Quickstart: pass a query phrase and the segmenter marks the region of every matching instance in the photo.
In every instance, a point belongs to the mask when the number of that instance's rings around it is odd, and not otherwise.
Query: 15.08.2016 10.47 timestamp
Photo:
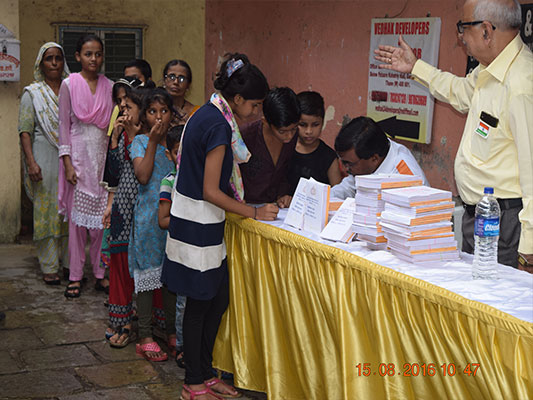
[[[401,376],[405,377],[428,376],[451,376],[460,375],[475,376],[480,367],[480,363],[467,363],[464,367],[449,363],[438,364],[432,363],[404,363],[401,369],[396,367],[395,363],[381,363],[372,365],[371,363],[357,363],[356,368],[357,376],[379,376],[383,377],[388,376]]]

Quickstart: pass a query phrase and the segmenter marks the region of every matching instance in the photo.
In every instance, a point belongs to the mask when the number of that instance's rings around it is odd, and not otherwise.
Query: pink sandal
[[[207,387],[209,388],[220,383],[224,385],[225,387],[232,388],[231,386],[227,384],[223,381],[215,377],[216,378],[213,378],[208,381],[204,382]],[[227,393],[215,392],[217,396],[220,396],[226,399],[230,399],[239,398],[243,395],[234,388],[233,389],[238,393],[235,395],[231,395],[233,394]]]
[[[184,384],[183,387],[189,394],[190,395],[189,400],[194,400],[196,396],[199,396],[209,394],[214,397],[218,400],[224,400],[223,398],[218,395],[214,392],[208,387],[205,389],[197,391],[193,391],[190,387]],[[181,394],[180,396],[180,400],[187,400]]]
[[[136,353],[141,356],[145,358],[146,360],[155,362],[164,361],[168,360],[168,355],[164,352],[158,356],[154,357],[150,357],[145,353],[150,352],[157,353],[161,353],[162,351],[158,344],[155,342],[152,342],[143,344],[136,343]]]

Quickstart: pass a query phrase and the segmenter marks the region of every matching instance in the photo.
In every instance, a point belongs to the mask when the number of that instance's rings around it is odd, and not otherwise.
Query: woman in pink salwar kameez
[[[111,96],[112,82],[103,75],[98,74],[103,61],[103,45],[100,39],[93,35],[85,35],[77,43],[76,60],[82,64],[82,72],[72,74],[62,82],[59,95],[59,156],[62,160],[60,166],[58,188],[58,210],[69,222],[69,237],[70,281],[64,294],[68,298],[80,296],[85,258],[85,246],[88,232],[90,239],[90,255],[94,275],[97,280],[97,285],[103,286],[105,269],[99,266],[103,231],[102,219],[107,203],[107,192],[100,184],[103,177],[108,139],[106,133],[113,105]]]

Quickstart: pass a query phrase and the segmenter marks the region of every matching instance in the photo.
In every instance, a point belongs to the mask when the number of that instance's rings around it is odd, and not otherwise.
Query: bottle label
[[[499,218],[475,218],[475,235],[482,237],[499,236]]]

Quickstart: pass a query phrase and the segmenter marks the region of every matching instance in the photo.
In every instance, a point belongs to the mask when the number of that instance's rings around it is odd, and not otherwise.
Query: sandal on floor
[[[235,390],[238,394],[234,395],[230,393],[224,393],[211,389],[216,395],[221,397],[225,399],[231,399],[238,398],[242,397],[242,393],[239,392],[234,388],[223,381],[215,377],[203,383],[209,388],[212,388],[214,385],[221,384],[228,388]]]
[[[50,285],[60,285],[61,281],[57,273],[54,273],[50,274],[43,274],[43,280],[45,284]]]
[[[218,395],[214,392],[208,387],[205,389],[197,391],[193,391],[190,387],[184,384],[183,387],[189,394],[189,400],[194,400],[196,396],[199,396],[209,394],[219,400],[224,400],[223,398]],[[187,400],[186,398],[181,395],[180,396],[180,400]]]
[[[186,365],[185,363],[184,356],[183,352],[178,352],[180,353],[176,354],[175,361],[178,367],[184,369],[186,369]]]
[[[125,328],[123,327],[116,333],[119,335],[119,339],[124,335],[126,335],[125,339],[120,343],[114,343],[111,341],[109,341],[110,346],[114,348],[123,348],[127,346],[128,344],[136,339],[136,336],[134,332],[131,332],[130,328]]]
[[[102,291],[106,293],[107,294],[109,294],[109,282],[107,286],[103,286],[102,281],[106,278],[101,278],[103,279],[97,279],[94,287],[96,291]]]
[[[108,328],[113,330],[113,331],[112,332],[108,332],[108,331],[106,328],[105,334],[105,338],[108,343],[109,341],[114,335],[118,333],[118,332],[114,330],[110,327]]]
[[[69,283],[65,290],[64,295],[67,298],[76,298],[80,297],[81,293],[81,281],[69,281]],[[79,283],[80,285],[73,285],[77,283]]]
[[[162,361],[166,361],[168,358],[168,354],[164,353],[156,342],[152,342],[143,344],[136,343],[136,353],[144,358],[149,361],[157,362]],[[148,352],[158,353],[161,355],[154,357],[149,357],[146,353]]]

